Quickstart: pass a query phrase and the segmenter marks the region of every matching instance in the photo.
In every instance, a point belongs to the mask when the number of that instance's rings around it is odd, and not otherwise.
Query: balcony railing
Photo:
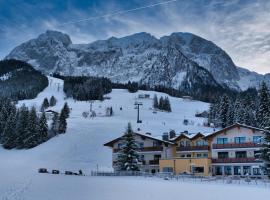
[[[209,150],[209,146],[205,145],[203,146],[183,146],[177,147],[177,151],[198,151],[205,150]]]
[[[149,160],[149,165],[159,165],[159,160]]]
[[[217,159],[212,159],[212,163],[253,163],[262,162],[256,158],[215,158]]]
[[[157,146],[155,147],[146,147],[135,149],[139,152],[143,152],[158,151],[163,151],[163,147],[161,146]],[[120,151],[120,149],[114,149],[113,152],[116,153]]]
[[[221,149],[236,148],[251,148],[260,147],[263,145],[261,144],[250,142],[246,142],[248,143],[235,143],[219,144],[213,144],[212,148],[215,149]]]

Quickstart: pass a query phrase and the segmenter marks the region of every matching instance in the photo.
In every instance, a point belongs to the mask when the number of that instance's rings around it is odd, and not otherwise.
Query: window
[[[139,142],[138,144],[137,142],[137,146],[140,148],[144,148],[144,143],[143,142]]]
[[[193,173],[204,173],[204,167],[193,167]]]
[[[217,144],[227,144],[228,142],[228,138],[217,138]]]
[[[261,143],[262,142],[261,139],[262,141],[262,136],[253,136],[253,143]]]
[[[253,175],[261,175],[261,171],[260,168],[253,168]]]
[[[235,157],[238,158],[247,158],[247,152],[245,151],[238,151],[236,152],[235,153]]]
[[[243,166],[243,174],[246,175],[251,175],[251,167],[249,166]]]
[[[173,168],[171,167],[164,167],[163,170],[163,172],[166,172],[169,173],[167,172],[172,173],[173,172]]]
[[[123,148],[123,144],[121,143],[118,144],[118,149],[119,149]]]
[[[232,167],[230,166],[224,166],[224,169],[225,175],[232,175]]]
[[[191,157],[191,154],[187,154],[186,157]]]
[[[228,152],[218,152],[218,158],[222,159],[226,158],[230,157],[229,156]]]
[[[241,175],[241,167],[239,166],[234,166],[234,175]]]
[[[157,147],[161,146],[161,142],[157,141],[153,141],[153,147]]]
[[[245,143],[246,139],[246,137],[235,137],[234,140],[234,142],[238,144],[243,143]]]
[[[154,160],[159,160],[161,157],[161,155],[154,155]]]
[[[203,157],[206,158],[208,158],[208,153],[203,153]]]
[[[259,158],[261,153],[261,151],[254,151],[254,156],[255,158]]]
[[[198,153],[197,156],[198,158],[202,157],[202,154]]]
[[[181,158],[185,157],[185,154],[181,154],[180,157],[183,157]]]
[[[197,146],[207,146],[208,144],[208,142],[204,140],[198,140],[196,143]]]

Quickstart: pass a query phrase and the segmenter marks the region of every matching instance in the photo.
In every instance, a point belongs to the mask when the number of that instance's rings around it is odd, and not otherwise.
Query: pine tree
[[[119,152],[117,162],[119,171],[139,171],[138,158],[139,158],[138,154],[136,150],[138,147],[135,140],[131,125],[132,124],[128,123],[128,126],[126,131],[124,135],[121,140],[122,146],[121,150]]]
[[[11,149],[16,147],[15,141],[16,137],[16,112],[14,113],[10,113],[10,114],[5,127],[3,133],[2,144],[3,142],[3,147],[7,149]]]
[[[61,134],[65,133],[67,128],[66,114],[64,110],[63,108],[60,114],[59,120],[58,133]]]
[[[44,142],[48,140],[48,126],[46,117],[45,112],[43,112],[39,120],[38,125],[39,141],[38,141],[40,145],[43,141]]]
[[[58,134],[59,128],[59,115],[58,113],[54,113],[52,120],[52,122],[50,132],[50,136],[52,137]]]
[[[63,112],[64,115],[66,119],[69,118],[70,110],[70,109],[67,103],[65,103],[63,108],[61,112]]]
[[[57,102],[56,98],[53,96],[51,96],[49,104],[51,108],[52,107],[55,106]]]
[[[37,113],[35,107],[32,107],[29,114],[28,121],[27,132],[24,141],[24,147],[28,149],[31,148],[32,148],[40,144],[41,140],[41,138],[38,125],[38,120]]]
[[[227,123],[226,121],[227,126],[230,126],[234,124],[234,104],[230,103],[229,108],[227,114]]]
[[[154,96],[153,103],[153,107],[154,109],[158,109],[159,107],[158,99],[156,93]]]
[[[159,100],[159,109],[162,110],[164,109],[164,98],[161,96]]]
[[[19,148],[24,148],[24,141],[27,136],[28,130],[27,131],[28,123],[28,118],[29,112],[28,108],[24,105],[19,109],[18,114],[18,120],[16,124],[16,147]]]
[[[269,132],[265,132],[266,135],[265,136],[262,143],[262,147],[260,151],[259,156],[263,161],[264,162],[264,166],[263,167],[269,178],[270,178],[270,134]],[[269,130],[269,127],[268,128]]]
[[[221,123],[221,127],[224,128],[227,126],[227,118],[229,107],[229,97],[227,95],[223,95],[222,99],[221,100],[220,108],[220,112],[219,114]]]
[[[241,98],[237,98],[234,106],[234,116],[233,123],[243,123],[244,119],[243,118],[243,108],[242,103],[240,99]]]
[[[164,104],[164,110],[169,111],[167,112],[171,112],[171,108],[170,101],[168,97],[165,97]]]
[[[43,112],[50,106],[49,102],[47,98],[44,98],[40,111]]]
[[[267,87],[265,82],[262,82],[262,83],[259,94],[259,106],[257,112],[257,118],[258,126],[261,128],[269,127],[270,125],[270,106],[269,108],[270,102],[269,91]]]

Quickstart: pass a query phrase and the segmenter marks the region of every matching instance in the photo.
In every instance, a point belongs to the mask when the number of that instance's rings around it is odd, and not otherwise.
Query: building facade
[[[262,145],[261,142],[265,134],[265,130],[236,123],[236,124],[218,131],[208,134],[201,133],[191,134],[185,132],[176,137],[172,138],[166,137],[161,140],[146,134],[135,133],[135,139],[139,146],[138,150],[141,162],[141,168],[143,171],[155,173],[156,172],[170,172],[176,174],[191,174],[203,176],[226,176],[233,175],[242,176],[246,175],[257,176],[262,175],[261,167],[263,163],[256,158]],[[121,147],[121,137],[104,145],[111,147],[113,152],[113,167],[117,157],[117,153]]]

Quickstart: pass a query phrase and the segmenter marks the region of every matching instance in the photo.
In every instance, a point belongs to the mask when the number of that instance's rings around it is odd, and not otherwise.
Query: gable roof
[[[209,134],[205,133],[197,132],[199,133],[190,134],[182,133],[178,136],[174,138],[171,141],[175,142],[180,139],[184,138],[192,140],[196,138],[202,136],[200,137],[204,138]]]
[[[236,123],[232,125],[224,128],[215,132],[212,132],[214,133],[208,135],[208,136],[205,137],[207,138],[212,137],[221,133],[228,130],[232,129],[236,127],[242,127],[258,131],[268,132],[270,132],[264,129],[259,128],[246,125],[244,124]]]
[[[140,133],[134,132],[133,134],[143,137],[154,140],[168,144],[175,144],[172,142],[168,141],[157,138],[147,134]],[[121,140],[124,135],[121,136],[115,139],[104,144],[104,146],[108,146],[112,147],[114,143],[119,142],[117,141]]]

